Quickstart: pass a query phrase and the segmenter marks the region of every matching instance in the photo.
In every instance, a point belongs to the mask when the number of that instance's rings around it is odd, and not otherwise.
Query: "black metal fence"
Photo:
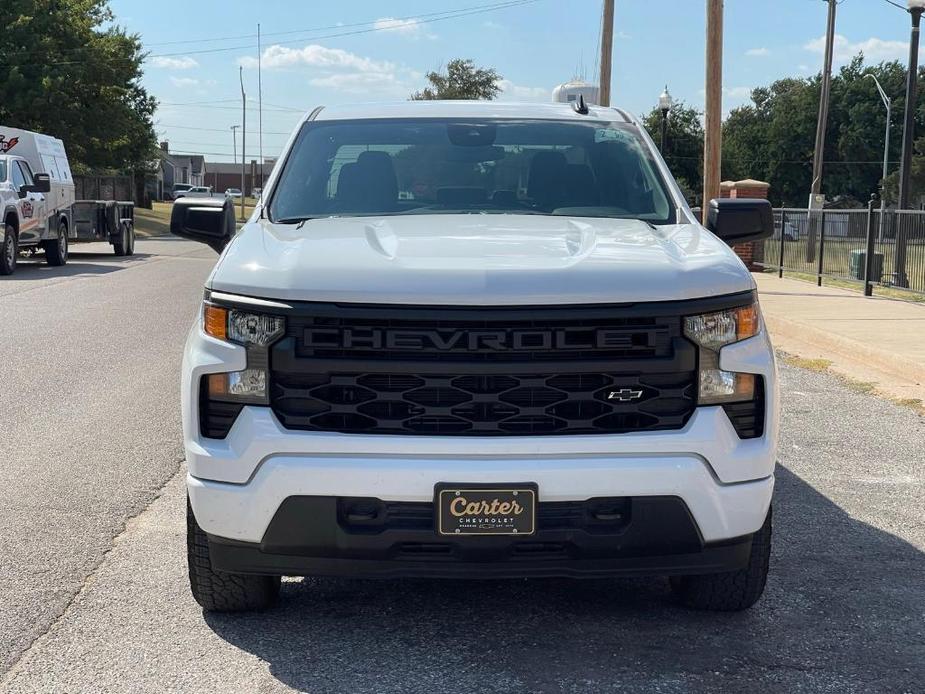
[[[893,287],[925,294],[925,211],[882,210],[873,204],[868,209],[850,210],[815,210],[783,208],[775,210],[775,232],[773,237],[765,240],[758,264],[782,274],[785,270],[814,276],[820,286],[824,277],[860,282],[869,296],[874,286]]]

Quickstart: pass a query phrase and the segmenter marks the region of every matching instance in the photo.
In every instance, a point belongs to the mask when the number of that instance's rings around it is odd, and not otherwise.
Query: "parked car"
[[[232,200],[176,203],[170,229],[222,252],[206,283],[203,308],[187,340],[182,372],[182,411],[188,475],[188,563],[192,594],[207,611],[264,608],[278,598],[281,575],[473,577],[665,575],[685,605],[712,610],[743,610],[760,599],[768,572],[779,415],[775,357],[759,310],[754,279],[729,245],[771,236],[774,222],[767,200],[709,200],[707,228],[700,226],[639,119],[621,109],[573,104],[434,102],[316,109],[301,122],[250,221],[237,233]]]
[[[0,275],[14,274],[20,253],[44,251],[46,263],[53,266],[62,266],[68,261],[70,244],[79,241],[109,241],[117,255],[131,255],[134,251],[134,210],[132,201],[75,201],[75,187],[64,143],[59,139],[40,133],[0,126],[0,211],[3,215],[0,227]]]
[[[179,191],[175,193],[175,199],[180,199],[185,197],[196,198],[209,198],[213,197],[212,187],[195,186],[183,191]]]
[[[228,188],[225,192],[226,197],[234,198],[238,198],[242,197],[242,193],[240,189],[234,188]]]
[[[193,187],[191,184],[186,184],[178,183],[173,185],[171,190],[165,195],[166,199],[171,200],[175,200],[179,197],[183,197],[183,195]]]

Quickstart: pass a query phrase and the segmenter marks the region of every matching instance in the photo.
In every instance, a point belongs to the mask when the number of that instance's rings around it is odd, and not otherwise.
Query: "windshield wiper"
[[[311,220],[316,219],[316,217],[306,216],[297,216],[295,217],[286,217],[279,219],[273,220],[273,223],[282,224],[300,224]]]

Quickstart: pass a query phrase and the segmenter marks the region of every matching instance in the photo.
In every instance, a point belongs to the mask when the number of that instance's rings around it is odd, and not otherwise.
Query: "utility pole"
[[[836,0],[825,0],[828,4],[828,8],[824,60],[820,98],[818,112],[813,164],[810,201],[808,206],[810,210],[821,209],[823,203],[818,196],[821,194],[824,154],[829,104],[836,11],[837,4]],[[810,212],[810,220],[805,257],[808,263],[815,259],[815,247],[819,220],[817,216]]]
[[[261,26],[259,22],[257,25],[258,69],[258,128],[259,150],[259,177],[261,192],[263,187],[263,166],[262,133],[262,81],[261,58],[262,49],[261,44]]]
[[[723,0],[707,0],[706,5],[707,16],[706,29],[705,110],[704,128],[703,201],[703,222],[706,222],[710,200],[720,196],[722,134],[722,60],[723,38]]]
[[[600,52],[601,50],[600,63],[599,90],[601,106],[610,106],[613,34],[614,0],[604,0]]]
[[[230,128],[233,135],[233,160],[236,164],[237,159],[236,152],[236,129],[240,128],[240,125],[234,125]]]
[[[243,66],[239,66],[239,77],[241,89],[242,101],[242,157],[241,180],[241,190],[242,192],[240,206],[240,221],[245,221],[246,170],[246,96],[243,83]]]

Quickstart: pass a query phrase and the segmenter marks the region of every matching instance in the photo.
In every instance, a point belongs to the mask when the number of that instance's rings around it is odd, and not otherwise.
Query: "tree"
[[[0,43],[0,121],[6,125],[45,133],[64,140],[74,171],[122,171],[147,169],[156,158],[156,139],[152,122],[156,102],[140,84],[144,57],[140,39],[111,24],[114,18],[106,0],[4,0],[0,5],[0,24],[3,28],[3,39]]]
[[[821,89],[821,75],[808,78],[786,78],[752,91],[752,103],[732,110],[723,125],[723,177],[728,179],[757,178],[771,183],[769,195],[775,205],[802,207],[806,205],[812,182],[812,165],[818,105]],[[833,76],[824,160],[822,189],[829,199],[840,197],[856,204],[864,204],[881,186],[885,112],[874,81],[866,75],[875,75],[893,101],[891,136],[889,159],[894,172],[901,147],[905,70],[899,62],[887,62],[865,67],[862,55],[858,55]],[[913,195],[925,194],[925,178],[913,175]],[[885,192],[889,201],[896,184],[894,173],[887,178]],[[916,130],[924,133],[925,113],[920,109],[916,117]],[[919,167],[925,173],[924,159],[920,164],[913,163],[913,174]],[[919,73],[920,89],[925,75]]]
[[[682,101],[677,101],[668,115],[666,151],[662,155],[676,180],[692,205],[699,205],[702,194],[702,168],[704,137],[701,112],[687,105]],[[657,107],[644,117],[644,125],[656,143],[660,143],[662,115]]]
[[[448,63],[445,75],[431,70],[426,76],[431,85],[411,95],[411,100],[429,100],[444,99],[453,100],[472,99],[491,100],[497,97],[501,90],[499,83],[502,78],[494,68],[476,68],[471,59],[454,59]]]

